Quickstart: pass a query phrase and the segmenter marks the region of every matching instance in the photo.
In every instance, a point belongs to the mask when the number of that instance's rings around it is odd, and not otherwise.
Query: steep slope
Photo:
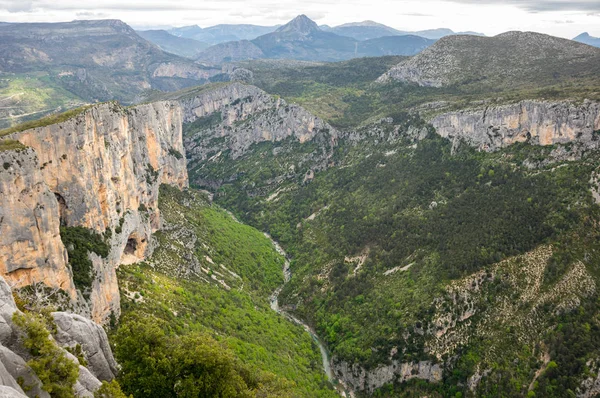
[[[193,39],[189,39],[182,37],[178,37],[171,34],[164,30],[148,30],[146,31],[137,31],[136,33],[145,39],[155,44],[164,51],[183,57],[192,59],[196,58],[198,54],[210,45]]]
[[[140,338],[125,332],[138,320],[155,325],[184,337],[200,332],[215,336],[222,346],[220,351],[230,351],[264,387],[273,397],[332,397],[337,396],[328,383],[322,370],[318,351],[307,332],[270,309],[268,297],[283,280],[282,268],[284,260],[267,237],[258,231],[240,223],[224,210],[213,204],[206,193],[193,190],[180,191],[163,185],[161,189],[159,206],[164,219],[163,229],[155,234],[159,245],[145,263],[121,267],[118,272],[123,300],[123,314],[116,339],[117,346],[122,345],[122,338]],[[117,349],[117,358],[124,364],[142,359],[122,356]],[[126,380],[130,369],[126,365],[123,376]],[[126,391],[132,383],[124,382]]]
[[[32,148],[1,151],[3,166],[0,170],[2,211],[2,254],[0,258],[1,273],[10,282],[20,287],[40,282],[66,291],[77,304],[80,312],[99,322],[119,313],[119,297],[115,269],[120,263],[139,261],[152,251],[151,234],[160,227],[160,215],[157,204],[159,184],[165,183],[181,187],[188,185],[181,130],[182,114],[177,103],[163,102],[126,109],[114,103],[94,106],[65,121],[12,133],[8,137]],[[85,238],[85,232],[93,243],[77,246],[77,237]]]
[[[599,69],[600,50],[568,40],[531,32],[509,32],[491,38],[471,36],[451,36],[441,39],[437,43],[413,58],[402,62],[380,78],[379,82],[398,81],[413,83],[422,86],[442,87],[456,85],[475,84],[479,87],[486,87],[494,85],[504,87],[512,87],[522,85],[541,85],[597,76]]]
[[[337,61],[360,57],[376,55],[413,55],[434,42],[419,37],[411,36],[393,36],[382,39],[359,41],[352,38],[321,30],[316,23],[304,15],[300,15],[274,32],[263,35],[251,41],[242,41],[223,43],[209,48],[198,57],[198,61],[213,64],[219,64],[225,62],[262,58],[303,60],[312,61]]]
[[[42,114],[54,111],[58,105],[66,109],[73,100],[90,102],[116,99],[130,104],[138,94],[148,89],[175,90],[205,82],[212,76],[222,71],[202,67],[189,60],[167,53],[138,36],[135,31],[121,21],[113,20],[93,21],[77,21],[65,23],[19,23],[0,26],[0,67],[7,75],[0,93],[4,99],[3,106],[7,108],[1,121],[4,126],[29,118],[39,118]],[[45,89],[54,89],[53,93],[62,95],[58,98],[40,91],[33,82]],[[39,99],[33,102],[30,97]]]
[[[590,36],[587,32],[586,32],[579,35],[573,39],[575,41],[586,44],[596,47],[600,47],[600,38]]]
[[[260,139],[241,151],[218,140],[219,134],[232,143],[225,116],[239,113],[243,106],[229,102],[202,110],[203,117],[184,127],[189,145],[203,150],[188,152],[192,184],[211,190],[217,202],[233,211],[238,217],[274,236],[291,256],[291,279],[280,295],[280,306],[308,321],[330,348],[334,373],[360,394],[388,396],[479,396],[503,391],[519,396],[530,393],[559,397],[575,392],[592,395],[595,377],[577,364],[595,363],[600,329],[597,324],[598,248],[597,244],[599,212],[597,202],[598,138],[598,103],[528,101],[515,105],[452,113],[433,120],[438,132],[414,115],[400,114],[349,132],[336,130],[334,142],[322,133],[302,142],[292,135],[282,140]],[[263,113],[262,107],[253,113],[231,125],[234,135],[253,130]],[[265,100],[248,99],[249,110]]]

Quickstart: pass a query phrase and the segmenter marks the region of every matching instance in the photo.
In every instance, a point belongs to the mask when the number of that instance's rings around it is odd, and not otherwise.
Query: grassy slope
[[[36,119],[50,113],[76,107],[86,102],[76,95],[66,90],[58,84],[45,72],[25,74],[8,74],[0,75],[0,105],[4,108],[0,110],[0,128],[13,126],[26,121]]]
[[[270,371],[295,383],[294,391],[297,396],[314,397],[335,396],[325,379],[318,350],[307,333],[301,328],[287,321],[269,308],[268,296],[282,281],[281,269],[283,260],[276,252],[268,239],[255,229],[238,223],[229,215],[217,207],[209,205],[204,195],[194,191],[180,192],[175,189],[162,186],[159,206],[166,221],[166,229],[156,234],[160,245],[146,263],[121,267],[119,271],[123,301],[123,320],[132,315],[144,314],[165,320],[171,333],[182,334],[197,330],[205,331],[227,344],[244,363],[257,369]],[[182,274],[196,260],[202,268],[188,274]],[[219,279],[232,289],[225,290]]]

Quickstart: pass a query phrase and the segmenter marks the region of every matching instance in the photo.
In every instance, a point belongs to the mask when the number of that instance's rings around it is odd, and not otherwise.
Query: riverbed
[[[285,261],[282,271],[284,276],[284,283],[276,289],[270,297],[270,308],[293,322],[303,327],[311,336],[317,345],[321,353],[323,369],[327,377],[341,396],[353,398],[354,396],[353,392],[345,388],[342,381],[336,378],[335,377],[331,369],[331,363],[327,349],[323,342],[311,327],[301,320],[289,313],[279,307],[278,298],[285,284],[289,282],[292,276],[290,268],[290,263],[287,255],[281,246],[269,234],[264,233],[265,236],[270,239],[276,249],[276,251],[284,257]]]

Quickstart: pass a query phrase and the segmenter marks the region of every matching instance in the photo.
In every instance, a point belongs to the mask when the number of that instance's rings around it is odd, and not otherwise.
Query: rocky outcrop
[[[464,141],[482,150],[493,151],[507,146],[517,142],[528,142],[540,145],[562,144],[577,141],[589,145],[597,145],[597,141],[600,137],[600,103],[591,101],[580,103],[565,101],[558,102],[536,101],[523,101],[515,104],[496,106],[489,106],[485,108],[466,110],[442,114],[433,118],[431,122],[438,134],[455,142]]]
[[[240,156],[253,144],[266,141],[280,141],[292,136],[301,143],[311,140],[320,133],[328,134],[328,139],[334,142],[337,138],[337,131],[325,122],[299,106],[287,104],[283,99],[272,96],[257,88],[239,83],[232,83],[181,101],[184,111],[184,121],[188,123],[195,122],[196,126],[192,125],[186,135],[186,148],[189,155],[196,161],[204,160],[221,152],[229,151],[234,159]]]
[[[372,370],[366,370],[358,364],[350,364],[344,361],[337,362],[334,357],[332,368],[337,377],[344,381],[352,390],[359,391],[364,391],[371,393],[376,389],[393,382],[397,382],[401,383],[414,378],[435,382],[442,381],[443,368],[438,364],[427,361],[404,363],[394,360],[388,365],[382,365]]]
[[[111,380],[115,378],[118,372],[118,368],[110,347],[106,333],[102,327],[90,320],[79,315],[62,312],[55,312],[52,315],[57,328],[57,332],[55,336],[57,343],[63,347],[76,348],[78,344],[82,350],[87,363],[87,367],[99,380]]]
[[[10,286],[0,276],[0,397],[27,397],[50,398],[50,394],[42,389],[42,382],[28,365],[26,361],[30,356],[21,342],[22,331],[12,322],[13,315],[20,312],[15,303]],[[94,361],[94,366],[87,368],[81,365],[76,357],[69,352],[63,349],[64,354],[71,360],[79,365],[79,377],[74,387],[75,397],[93,397],[93,393],[102,385],[98,377],[102,378],[102,369],[95,366],[98,361],[95,355],[87,355],[93,353],[102,353],[111,357],[110,348],[101,345],[107,343],[105,334],[103,339],[87,339],[87,345],[83,347],[87,359]],[[66,332],[59,326],[59,334],[69,334],[74,339],[78,338],[78,334],[73,332],[73,326]],[[76,316],[71,314],[57,313],[54,317],[63,320]],[[97,329],[95,334],[101,334]],[[60,340],[54,340],[60,345]],[[102,330],[97,324],[95,327]],[[94,329],[90,324],[89,329]],[[100,373],[95,373],[97,368]],[[28,386],[24,389],[20,386]],[[112,379],[112,376],[105,380]],[[88,319],[87,323],[92,323]]]
[[[11,136],[33,150],[2,153],[2,160],[10,165],[0,169],[3,216],[0,226],[4,232],[0,240],[3,248],[0,263],[3,276],[19,287],[38,282],[64,289],[73,297],[77,297],[70,275],[65,249],[58,234],[59,223],[68,226],[81,226],[103,234],[110,244],[110,253],[106,259],[90,254],[96,276],[90,292],[90,310],[82,312],[98,322],[104,321],[110,314],[119,312],[119,294],[115,269],[119,264],[139,261],[152,251],[151,234],[159,228],[158,191],[160,184],[171,184],[181,188],[187,186],[187,174],[181,130],[182,122],[181,108],[175,102],[160,102],[125,109],[114,103],[98,105],[65,122],[16,133]]]

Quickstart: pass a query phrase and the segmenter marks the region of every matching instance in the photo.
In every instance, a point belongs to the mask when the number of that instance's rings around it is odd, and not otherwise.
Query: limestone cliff
[[[401,363],[395,360],[388,365],[381,365],[372,370],[366,370],[357,364],[350,364],[344,361],[337,362],[334,357],[332,368],[336,375],[350,388],[355,391],[366,391],[370,394],[376,389],[393,382],[404,382],[414,378],[424,380],[431,382],[438,382],[442,380],[443,369],[441,365],[426,361],[405,363]]]
[[[595,145],[600,127],[600,103],[591,101],[585,101],[581,103],[566,101],[557,102],[535,101],[530,100],[508,105],[494,106],[478,109],[472,109],[442,114],[433,118],[431,122],[438,134],[455,142],[462,140],[485,151],[492,151],[505,147],[514,143],[527,141],[534,144],[545,145],[560,144],[576,141],[589,145]]]
[[[64,247],[58,233],[59,223],[66,226],[82,226],[102,234],[109,240],[110,252],[106,260],[91,254],[95,277],[90,293],[90,310],[82,312],[98,322],[105,320],[110,314],[119,312],[119,295],[115,269],[121,263],[138,261],[151,252],[150,237],[160,226],[158,206],[158,190],[161,183],[183,187],[187,186],[187,175],[181,131],[182,115],[179,105],[173,102],[158,102],[127,109],[113,103],[96,105],[70,120],[13,134],[10,138],[15,139],[33,149],[17,152],[11,151],[0,154],[9,167],[0,169],[0,181],[3,218],[1,222],[3,253],[0,257],[0,271],[7,280],[19,287],[36,282],[44,282],[47,286],[64,288],[73,298],[77,296],[70,274]]]
[[[185,129],[185,144],[190,163],[190,170],[200,167],[202,163],[218,159],[225,154],[234,159],[243,155],[252,145],[267,141],[274,142],[292,138],[301,144],[319,138],[321,147],[326,150],[336,144],[339,134],[335,129],[325,122],[299,106],[286,103],[283,99],[270,95],[255,87],[238,83],[232,83],[210,91],[202,92],[193,97],[180,99],[184,112],[184,122],[188,123]]]

